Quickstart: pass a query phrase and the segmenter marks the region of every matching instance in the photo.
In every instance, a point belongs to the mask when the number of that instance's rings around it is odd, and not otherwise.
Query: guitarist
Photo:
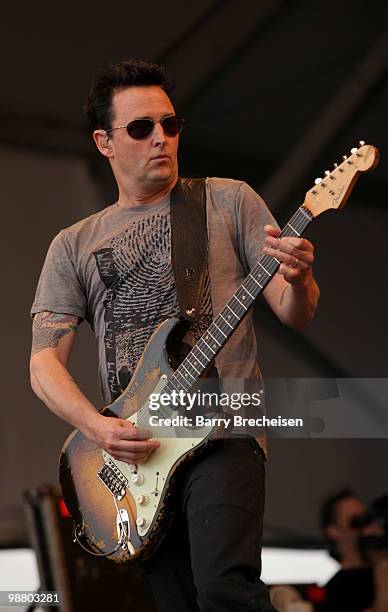
[[[177,117],[169,94],[171,89],[162,66],[132,59],[106,68],[95,78],[86,106],[98,151],[108,159],[118,186],[118,202],[60,232],[49,247],[32,308],[33,334],[31,377],[33,390],[55,414],[67,421],[121,462],[143,464],[162,443],[125,420],[101,415],[72,379],[67,367],[79,323],[87,318],[98,340],[101,385],[105,403],[111,403],[125,389],[151,333],[162,320],[179,312],[171,253],[170,195],[178,179],[177,151],[183,121]],[[231,438],[216,446],[207,457],[188,467],[180,487],[174,525],[156,553],[142,568],[160,611],[246,611],[273,610],[260,577],[261,532],[264,503],[264,452],[254,438]],[[303,238],[278,238],[279,230],[263,200],[245,183],[228,179],[206,179],[206,199],[209,251],[199,315],[187,331],[191,341],[197,340],[256,262],[263,251],[281,261],[279,271],[264,291],[265,299],[282,322],[300,330],[312,319],[320,293],[312,274],[313,245]],[[259,378],[254,329],[250,310],[215,361],[220,377]]]

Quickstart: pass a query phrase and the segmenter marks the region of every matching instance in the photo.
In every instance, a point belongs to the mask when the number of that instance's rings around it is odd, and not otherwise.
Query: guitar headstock
[[[364,172],[373,168],[378,164],[379,158],[379,152],[377,148],[360,141],[358,147],[351,148],[351,156],[343,156],[343,161],[339,164],[334,164],[334,168],[331,172],[327,170],[323,179],[319,178],[315,180],[315,185],[306,194],[304,204],[309,210],[314,217],[327,210],[334,209],[339,209],[343,207],[347,200],[360,172]]]

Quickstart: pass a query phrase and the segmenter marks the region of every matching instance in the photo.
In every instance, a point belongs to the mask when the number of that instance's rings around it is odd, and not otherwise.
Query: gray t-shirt
[[[89,321],[98,341],[100,377],[104,399],[108,403],[117,397],[126,386],[152,332],[161,321],[179,313],[171,260],[170,197],[159,202],[125,208],[112,205],[60,232],[53,240],[44,263],[31,313],[46,311],[72,314]],[[198,338],[222,308],[259,258],[264,242],[263,226],[268,222],[277,225],[264,202],[246,183],[230,179],[208,178],[206,184],[208,238],[209,242],[208,271],[198,324],[191,329],[191,340]],[[250,311],[216,358],[216,363],[220,376],[228,377],[254,378],[260,376],[256,359],[256,341]]]

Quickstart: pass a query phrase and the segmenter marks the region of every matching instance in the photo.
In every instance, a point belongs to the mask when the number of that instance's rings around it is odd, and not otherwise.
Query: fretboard
[[[174,390],[188,392],[224,345],[253,304],[255,300],[265,288],[277,271],[280,265],[280,261],[270,255],[263,255],[209,327],[170,378],[164,388],[163,393],[170,393]],[[294,236],[301,236],[313,219],[312,215],[306,207],[301,205],[282,231],[279,237]]]

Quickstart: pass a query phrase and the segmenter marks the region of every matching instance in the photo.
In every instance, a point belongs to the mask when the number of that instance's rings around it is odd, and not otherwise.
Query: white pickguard
[[[203,442],[214,428],[210,426],[195,429],[196,437],[189,437],[191,430],[187,428],[187,437],[183,437],[185,428],[180,426],[179,437],[174,436],[171,430],[175,428],[159,426],[155,432],[155,438],[159,440],[161,445],[151,456],[146,463],[133,466],[115,459],[107,452],[103,451],[104,462],[111,460],[125,477],[128,481],[127,487],[135,500],[137,512],[137,528],[139,536],[145,537],[153,522],[162,493],[169,474],[175,463],[185,454]],[[167,382],[166,376],[162,376],[155,388],[154,393],[160,393]],[[137,412],[127,419],[137,425]],[[137,476],[143,482],[133,482],[132,478]],[[139,524],[139,519],[143,519],[143,524]],[[142,409],[148,407],[143,405]]]

